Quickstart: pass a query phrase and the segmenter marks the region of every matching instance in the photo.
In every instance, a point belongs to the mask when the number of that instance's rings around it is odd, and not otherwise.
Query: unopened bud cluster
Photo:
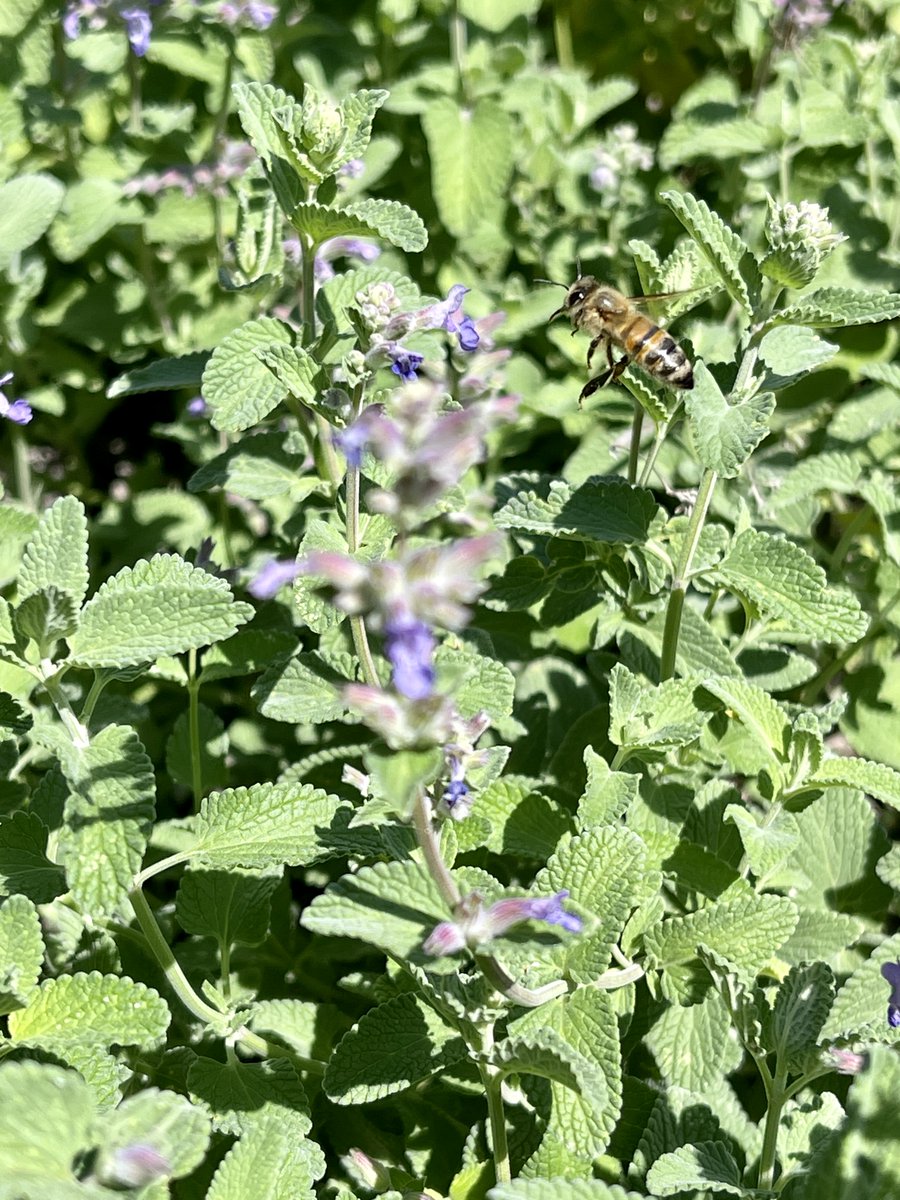
[[[828,216],[828,210],[811,201],[802,201],[798,206],[792,203],[780,204],[769,197],[769,211],[764,232],[771,251],[762,262],[762,271],[767,276],[783,286],[797,288],[805,286],[812,281],[822,263],[846,237],[834,231]]]

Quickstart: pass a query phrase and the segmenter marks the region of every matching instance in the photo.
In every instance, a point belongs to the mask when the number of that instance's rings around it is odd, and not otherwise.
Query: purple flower
[[[570,933],[580,933],[583,926],[582,918],[563,909],[562,902],[570,895],[566,889],[548,897],[529,897],[501,899],[485,909],[479,893],[471,893],[462,900],[456,908],[453,921],[438,924],[423,944],[423,949],[430,954],[450,954],[465,946],[476,948],[503,934],[511,927],[525,920],[540,920],[558,926]]]
[[[293,581],[299,570],[299,566],[295,560],[281,560],[273,559],[262,568],[248,585],[247,589],[249,593],[257,599],[264,600],[273,598],[283,586]]]
[[[128,39],[134,53],[139,57],[143,57],[149,48],[152,25],[148,10],[136,7],[121,10],[121,16],[125,24]]]
[[[416,373],[424,360],[422,355],[407,350],[401,346],[396,345],[388,349],[388,357],[392,360],[391,371],[406,382],[414,382],[418,379]]]
[[[23,399],[17,399],[12,401],[0,390],[0,416],[18,425],[28,424],[33,418],[33,412],[31,406]],[[0,389],[1,389],[13,379],[13,373],[9,372],[0,378]]]
[[[470,290],[460,283],[450,288],[446,300],[423,311],[419,316],[429,323],[418,327],[442,328],[456,334],[461,348],[469,352],[477,348],[480,338],[472,319],[462,314],[462,299]]]
[[[499,900],[488,910],[487,917],[491,925],[493,936],[497,936],[513,925],[524,920],[537,920],[556,925],[571,933],[580,933],[584,924],[580,917],[564,909],[561,902],[569,896],[568,890],[562,890],[552,896],[543,897]]]
[[[471,791],[465,780],[466,762],[457,754],[450,754],[449,758],[450,768],[450,779],[442,797],[442,803],[454,820],[463,820],[468,814],[472,805],[466,801]]]
[[[393,667],[392,678],[394,686],[401,695],[413,700],[424,700],[432,694],[435,678],[435,671],[432,660],[435,647],[435,639],[429,627],[417,619],[401,618],[397,620],[389,620],[385,629],[385,652]]]
[[[189,416],[198,418],[206,415],[208,411],[208,407],[207,403],[202,395],[197,395],[190,400],[186,407],[186,411]]]
[[[882,977],[891,985],[891,992],[888,1003],[887,1014],[888,1024],[893,1028],[900,1027],[900,960],[893,962],[882,963],[881,970]]]
[[[104,1161],[99,1173],[103,1182],[114,1187],[141,1188],[172,1173],[173,1168],[169,1160],[154,1147],[145,1143],[136,1143],[116,1149],[108,1161]]]

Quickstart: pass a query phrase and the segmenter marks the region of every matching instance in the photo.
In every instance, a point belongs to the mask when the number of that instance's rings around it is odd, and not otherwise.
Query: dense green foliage
[[[898,850],[890,844],[900,803],[900,357],[900,0],[700,0],[680,6],[570,0],[374,0],[299,8],[168,0],[151,8],[0,2],[0,984],[0,1200],[399,1198],[578,1200],[780,1195],[789,1200],[890,1200],[900,1194]],[[679,392],[636,362],[580,405],[589,337],[550,316],[582,270],[630,294],[674,293],[660,312],[693,365],[694,387]]]

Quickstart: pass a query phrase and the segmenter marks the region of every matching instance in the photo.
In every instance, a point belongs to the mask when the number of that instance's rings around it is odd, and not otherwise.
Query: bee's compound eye
[[[567,303],[570,307],[580,302],[584,299],[585,293],[584,289],[577,289],[571,292],[567,298]]]

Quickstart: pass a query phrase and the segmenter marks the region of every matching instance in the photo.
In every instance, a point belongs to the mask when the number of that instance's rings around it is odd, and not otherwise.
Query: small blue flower
[[[888,1024],[893,1028],[900,1027],[900,959],[899,961],[884,963],[881,967],[881,973],[883,977],[891,986],[891,992],[888,1004],[887,1013]]]
[[[442,315],[442,327],[448,331],[456,334],[461,350],[474,351],[479,345],[480,337],[472,319],[462,314],[462,300],[470,289],[461,284],[457,284],[450,289],[446,300],[434,308]]]
[[[361,466],[363,452],[369,439],[368,423],[356,421],[341,432],[336,433],[333,438],[333,443],[344,456],[351,467],[357,468]]]
[[[122,9],[120,14],[125,24],[127,36],[133,52],[139,57],[143,57],[149,48],[152,25],[148,10],[137,7],[133,8]]]
[[[541,920],[551,924],[558,925],[568,932],[573,933],[580,933],[583,927],[582,919],[575,914],[567,911],[563,908],[562,903],[569,895],[569,891],[564,889],[550,897],[531,899],[525,902],[528,909],[527,915],[530,919]]]
[[[434,636],[428,626],[419,620],[399,618],[388,621],[385,630],[385,653],[393,668],[392,675],[393,684],[399,693],[409,699],[420,700],[427,698],[432,694],[435,678],[435,672],[432,660],[435,644]]]
[[[18,425],[28,424],[33,418],[33,411],[30,405],[23,399],[17,399],[12,401],[0,390],[0,416]],[[0,389],[1,389],[13,379],[13,373],[9,372],[0,378]]]
[[[422,355],[407,350],[399,345],[389,350],[389,356],[392,360],[391,371],[406,382],[414,382],[418,379],[416,373],[424,360]]]
[[[461,349],[468,351],[472,351],[478,348],[480,340],[480,336],[471,317],[464,317],[462,321],[458,323],[455,330]]]

